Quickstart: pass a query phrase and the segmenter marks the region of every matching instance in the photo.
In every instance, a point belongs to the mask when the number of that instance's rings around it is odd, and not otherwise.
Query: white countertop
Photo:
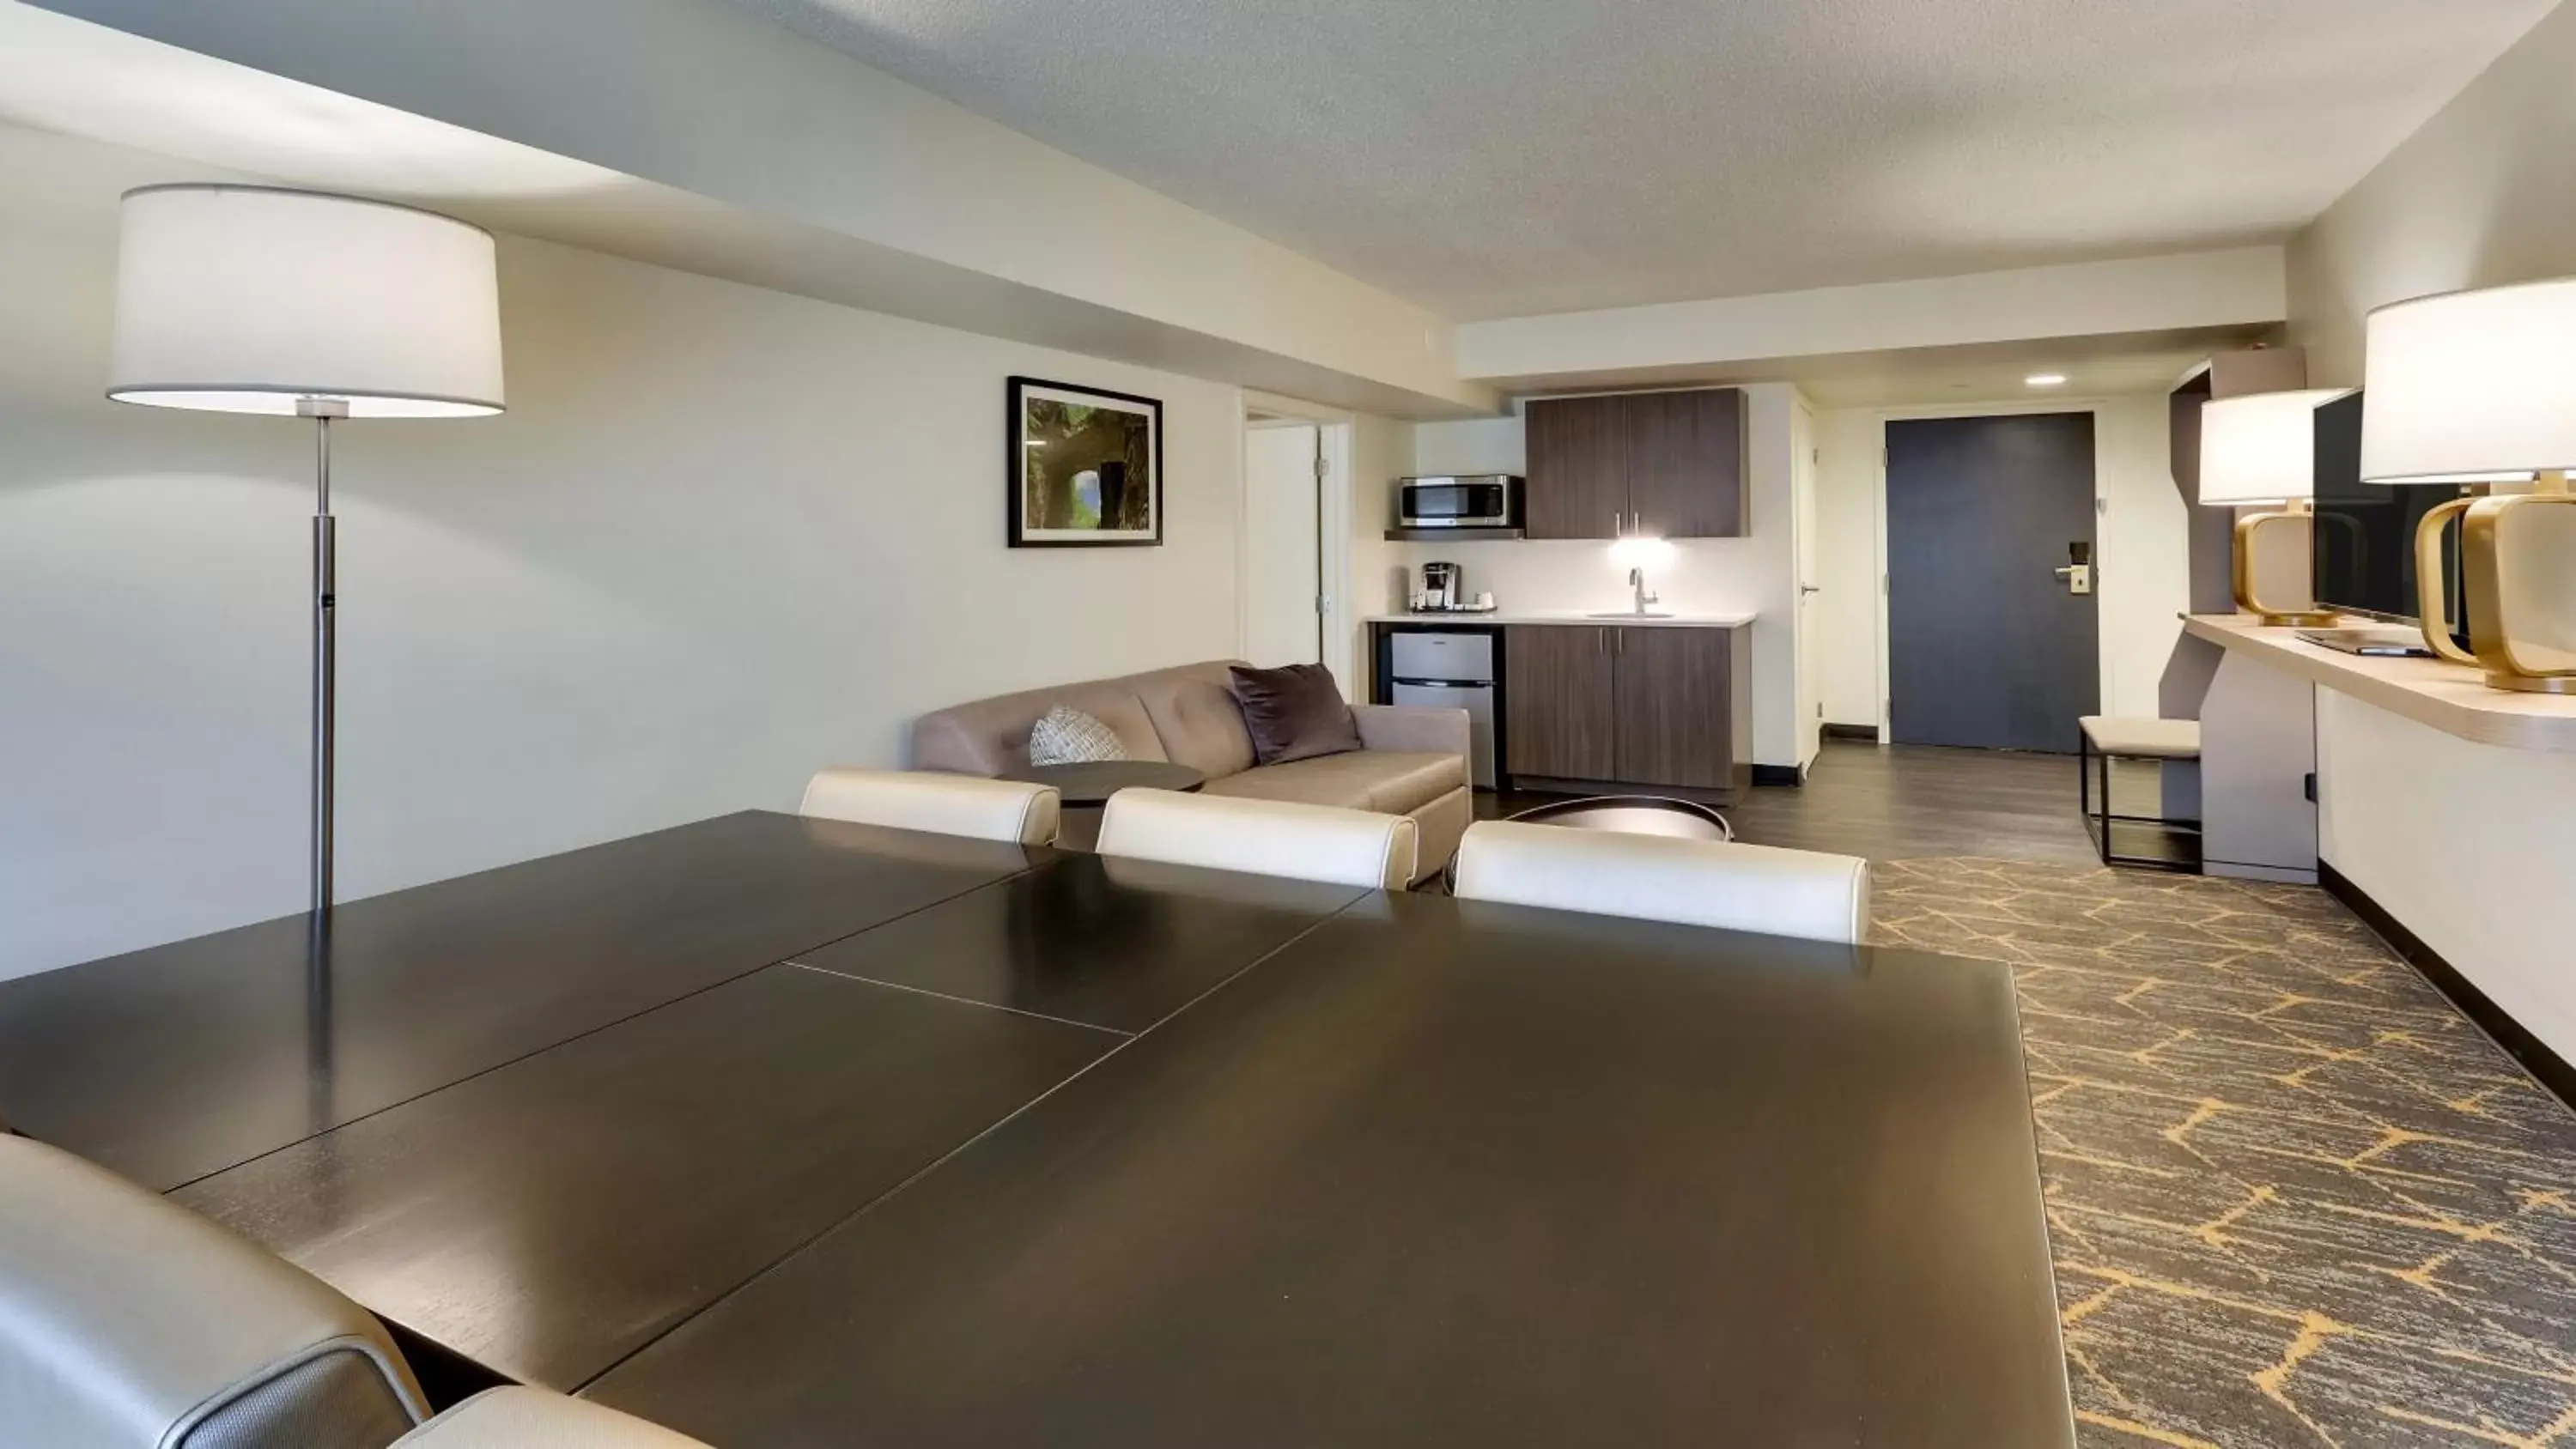
[[[2265,626],[2254,616],[2193,615],[2184,619],[2185,632],[2230,649],[2249,651],[2273,665],[2405,717],[2473,742],[2530,750],[2576,754],[2576,697],[2494,690],[2484,685],[2478,669],[2428,658],[2355,656],[2299,640],[2295,628]]]
[[[1595,626],[1733,628],[1751,624],[1757,616],[1751,614],[1699,614],[1677,613],[1667,617],[1640,618],[1624,613],[1602,616],[1573,611],[1527,612],[1504,610],[1490,613],[1398,613],[1369,615],[1365,622],[1473,625],[1584,625]]]

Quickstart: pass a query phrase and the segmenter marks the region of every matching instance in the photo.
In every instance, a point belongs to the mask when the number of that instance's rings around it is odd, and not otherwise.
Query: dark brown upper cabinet
[[[1528,538],[1605,539],[1616,537],[1629,502],[1626,462],[1625,398],[1613,396],[1548,400],[1529,403],[1525,420],[1526,444],[1524,526]]]
[[[1728,388],[1533,400],[1526,406],[1525,527],[1529,538],[1588,539],[1635,533],[1669,538],[1741,536],[1746,530],[1746,395],[1739,389]]]

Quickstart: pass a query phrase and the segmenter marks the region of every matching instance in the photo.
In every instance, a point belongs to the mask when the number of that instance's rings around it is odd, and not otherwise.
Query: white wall
[[[2568,103],[2568,75],[2576,66],[2576,6],[2562,6],[2545,19],[2292,242],[2288,252],[2291,340],[2307,347],[2309,386],[2357,386],[2363,382],[2362,317],[2374,306],[2419,295],[2576,273],[2576,184],[2571,184],[2567,158],[2576,152],[2576,107]]]
[[[2566,889],[2567,862],[2576,855],[2576,756],[2474,744],[2322,687],[2316,691],[2319,786],[2319,855],[2557,1054],[2576,1061],[2576,974],[2568,970],[2568,940],[2576,931],[2576,901]]]
[[[1351,605],[1344,614],[1351,622],[1352,639],[1349,657],[1356,663],[1354,686],[1346,690],[1355,700],[1366,697],[1375,665],[1368,649],[1367,616],[1401,610],[1406,603],[1405,558],[1402,547],[1385,539],[1395,516],[1395,479],[1413,472],[1413,425],[1364,414],[1353,417],[1347,589]]]
[[[747,806],[792,808],[806,774],[824,762],[895,764],[915,713],[998,691],[1233,653],[1240,401],[1235,389],[969,335],[507,237],[500,252],[511,412],[496,420],[348,424],[336,440],[341,553],[341,883],[350,898]],[[0,653],[0,977],[301,909],[304,889],[309,432],[293,422],[133,409],[104,401],[118,192],[204,172],[140,153],[0,128]],[[1020,371],[1164,399],[1167,542],[1159,549],[1015,551],[1004,548],[1003,378]]]
[[[1748,386],[1749,534],[1743,538],[1676,540],[1671,560],[1648,575],[1665,608],[1678,612],[1748,612],[1758,616],[1752,630],[1753,758],[1756,763],[1789,767],[1800,764],[1794,617],[1795,581],[1792,529],[1791,412],[1797,392],[1789,383]],[[1627,607],[1631,599],[1624,565],[1612,562],[1608,541],[1523,541],[1393,545],[1405,566],[1416,571],[1425,559],[1447,559],[1464,565],[1470,591],[1492,591],[1509,610],[1588,611]],[[1506,418],[1419,424],[1413,430],[1412,473],[1525,472],[1524,430],[1519,415]]]
[[[1182,368],[1192,337],[1211,338],[1415,396],[1486,409],[1492,395],[1457,381],[1449,323],[1432,312],[995,122],[769,21],[751,6],[714,0],[625,0],[530,4],[350,4],[335,0],[45,0],[43,8],[597,166],[736,208],[743,219],[778,219],[956,270],[957,275],[919,274],[916,291],[972,290],[972,278],[1001,279],[1026,293],[1003,312],[1041,313],[1064,299],[1167,325],[1182,335],[1146,338],[1135,360]],[[346,137],[292,99],[213,111],[201,129],[315,137],[323,158]],[[281,164],[222,150],[201,160],[253,168]],[[126,96],[114,110],[146,109],[151,98]]]
[[[1456,353],[1460,376],[1506,383],[1581,373],[1598,375],[2043,338],[2063,338],[2277,322],[2286,314],[2283,254],[2276,245],[2164,256],[1474,322],[1457,328]]]
[[[1892,417],[1975,416],[2025,412],[2090,411],[2095,420],[2100,698],[2105,713],[2155,716],[2159,681],[2188,604],[2188,513],[2171,481],[2166,399],[2154,396],[1913,409],[1837,410],[1819,416],[1824,461],[1818,478],[1820,594],[1810,620],[1824,635],[1817,648],[1827,720],[1842,724],[1882,725],[1886,678],[1884,494],[1884,425]]]

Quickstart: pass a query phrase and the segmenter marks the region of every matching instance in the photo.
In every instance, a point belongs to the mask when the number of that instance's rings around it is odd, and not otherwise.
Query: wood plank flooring
[[[2096,859],[2078,813],[2078,764],[2072,756],[1826,741],[1804,787],[1758,787],[1722,810],[1745,842],[1859,855],[1876,861],[1931,856],[2006,857],[2088,865]],[[2119,809],[2141,814],[2153,808],[2152,769],[2115,778]],[[1477,816],[1497,819],[1557,797],[1526,793],[1478,795]]]

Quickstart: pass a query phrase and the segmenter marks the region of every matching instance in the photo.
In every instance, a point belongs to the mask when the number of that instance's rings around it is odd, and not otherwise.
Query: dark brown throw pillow
[[[1270,670],[1231,665],[1232,687],[1252,741],[1257,764],[1268,765],[1359,750],[1362,744],[1353,715],[1328,670],[1320,664],[1298,664]]]

